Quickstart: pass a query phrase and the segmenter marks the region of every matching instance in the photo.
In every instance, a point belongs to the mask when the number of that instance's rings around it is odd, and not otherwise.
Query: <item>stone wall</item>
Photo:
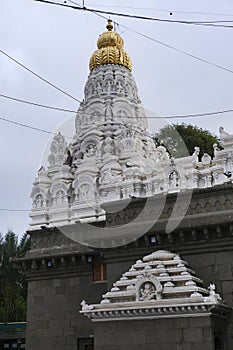
[[[76,350],[78,338],[90,338],[93,334],[93,328],[91,322],[85,317],[79,314],[80,303],[84,297],[98,302],[106,288],[106,283],[93,283],[91,274],[85,276],[79,277],[75,273],[71,276],[67,276],[64,270],[58,277],[45,278],[38,280],[30,281],[28,285],[28,290],[27,341],[27,350]]]
[[[189,261],[190,265],[204,281],[206,285],[212,282],[216,283],[217,291],[222,297],[226,304],[233,308],[233,245],[229,245],[229,250],[225,251],[214,252],[214,251],[207,253],[203,254],[203,253],[192,255],[184,255],[185,260]],[[226,346],[227,350],[233,349],[233,316],[232,312],[227,321],[226,326],[225,338]]]
[[[56,350],[77,350],[77,338],[89,338],[94,332],[92,323],[85,317],[79,314],[80,304],[83,299],[90,303],[98,303],[103,295],[112,285],[135,261],[135,257],[143,257],[142,248],[135,248],[131,250],[127,250],[116,256],[109,252],[106,256],[108,283],[93,283],[91,265],[83,265],[83,271],[79,269],[70,273],[63,269],[56,272],[57,276],[53,275],[53,271],[46,271],[38,278],[30,278],[28,288],[27,350]],[[186,252],[183,247],[174,246],[173,250],[181,255],[204,281],[206,287],[212,282],[216,283],[217,290],[229,306],[233,307],[232,279],[233,263],[233,248],[229,251],[224,250],[215,252],[216,248],[207,253],[208,244],[202,244],[198,253],[193,246],[194,252]],[[199,334],[196,349],[213,349],[213,339],[206,344],[203,339],[205,347],[200,346],[201,342],[200,323],[200,317],[196,323],[190,320],[184,331],[182,329],[185,319],[179,322],[165,320],[158,326],[158,320],[150,321],[148,325],[155,323],[154,327],[158,327],[157,334],[164,334],[168,325],[175,322],[178,339],[185,339],[186,334]],[[135,337],[142,333],[144,338],[148,336],[147,327],[139,332],[137,331],[141,321],[132,322],[116,322],[117,328],[127,329],[133,326],[126,338],[121,336],[122,346],[133,346]],[[231,350],[233,346],[233,339],[232,335],[233,323],[232,314],[226,322],[225,350]],[[95,340],[99,345],[100,330],[98,325],[95,331]],[[175,349],[189,349],[189,347],[181,347],[182,340],[177,341]],[[110,340],[114,339],[114,343],[110,346],[115,346],[115,335],[109,331]],[[143,251],[151,252],[156,247],[146,247]],[[146,342],[145,350],[153,346]],[[207,328],[203,326],[203,332],[211,332]],[[108,326],[114,328],[111,321]],[[116,349],[113,347],[106,347],[106,349]],[[168,349],[163,343],[164,349]],[[140,346],[134,349],[142,349]]]
[[[109,322],[104,325],[100,323],[95,324],[95,350],[124,350],[128,349],[135,350],[153,350],[157,349],[162,350],[214,350],[214,341],[212,331],[212,323],[210,317],[203,317],[201,318],[185,318],[152,320]]]
[[[66,238],[61,238],[61,233],[55,229],[48,229],[31,232],[32,242],[32,249],[23,262],[28,277],[28,313],[27,350],[76,350],[78,338],[87,339],[93,334],[93,324],[84,316],[79,314],[81,301],[85,299],[88,304],[99,303],[103,294],[111,287],[130,266],[145,255],[160,249],[172,251],[180,255],[204,282],[206,288],[210,283],[215,283],[217,292],[222,296],[228,306],[233,307],[233,250],[232,207],[227,204],[228,198],[232,203],[232,188],[221,188],[216,192],[212,190],[194,193],[190,207],[195,209],[188,213],[178,228],[174,231],[168,234],[163,230],[166,226],[166,208],[155,228],[134,242],[115,249],[101,250],[82,247],[76,243],[68,242]],[[107,283],[93,283],[92,266],[86,262],[85,257],[92,254],[96,260],[100,257],[107,265]],[[233,315],[229,315],[226,326],[225,350],[233,350]],[[119,214],[119,224],[125,223],[124,216]],[[152,244],[150,240],[151,235],[156,236],[156,242]],[[45,265],[52,260],[53,267],[49,268]],[[134,336],[137,336],[137,323],[135,322]],[[131,211],[135,211],[141,205],[137,204]],[[112,214],[113,220],[111,224],[115,225],[114,217],[117,214]],[[172,197],[168,199],[168,205],[172,204]],[[207,203],[211,203],[211,213]],[[207,349],[207,347],[199,347],[199,349]],[[216,204],[218,198],[222,199]]]

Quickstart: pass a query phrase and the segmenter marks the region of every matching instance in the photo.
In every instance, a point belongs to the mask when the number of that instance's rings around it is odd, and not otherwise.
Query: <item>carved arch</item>
[[[35,197],[37,194],[41,194],[46,197],[47,195],[47,189],[46,189],[39,185],[37,185],[33,187],[31,195],[31,198]]]
[[[93,135],[91,136],[90,136],[86,138],[85,139],[82,143],[81,146],[81,151],[83,154],[87,153],[91,145],[96,149],[96,154],[99,150],[98,147],[99,143],[99,139],[95,136]]]
[[[42,189],[38,186],[35,188],[33,188],[31,196],[32,200],[32,205],[33,209],[41,209],[41,210],[46,208],[47,206],[47,191],[43,189]]]
[[[68,204],[69,199],[68,198],[68,192],[70,188],[70,184],[66,184],[62,182],[62,180],[52,185],[50,190],[51,196],[52,205],[56,206],[59,205],[63,205]]]

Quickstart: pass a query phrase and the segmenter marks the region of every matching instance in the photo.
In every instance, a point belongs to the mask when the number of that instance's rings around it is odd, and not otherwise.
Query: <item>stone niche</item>
[[[231,309],[222,301],[220,295],[216,293],[214,284],[210,284],[208,290],[202,286],[203,282],[180,256],[168,251],[157,251],[136,262],[113,286],[110,291],[104,294],[100,304],[89,305],[83,300],[81,313],[90,318],[94,325],[95,350],[116,350],[120,349],[147,350],[153,349],[166,350],[190,350],[194,349],[205,350],[225,349],[225,320]]]

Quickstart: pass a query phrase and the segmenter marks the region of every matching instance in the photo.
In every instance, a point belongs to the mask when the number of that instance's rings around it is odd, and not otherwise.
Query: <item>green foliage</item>
[[[25,279],[23,273],[23,271],[15,267],[12,259],[22,257],[26,254],[30,247],[30,240],[27,234],[24,234],[19,242],[15,233],[9,230],[3,239],[3,237],[0,238],[0,259],[1,263],[0,274],[0,281],[1,285],[0,292],[0,322],[18,322],[26,320],[26,306],[27,288]]]
[[[158,134],[154,135],[154,139],[157,145],[163,144],[171,155],[176,158],[185,156],[192,155],[194,151],[194,147],[197,146],[200,148],[200,158],[205,152],[212,156],[213,156],[213,144],[217,144],[220,149],[221,147],[219,141],[216,136],[212,135],[208,130],[205,130],[196,126],[188,125],[184,124],[178,124],[168,125],[162,128]]]

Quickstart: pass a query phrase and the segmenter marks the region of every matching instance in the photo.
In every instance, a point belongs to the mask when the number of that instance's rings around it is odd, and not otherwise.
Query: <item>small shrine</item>
[[[81,304],[82,308],[80,312],[89,318],[94,322],[95,340],[95,349],[101,349],[101,347],[109,345],[109,336],[106,336],[106,344],[101,337],[102,332],[109,333],[114,341],[110,349],[124,349],[125,337],[128,345],[135,349],[134,342],[127,334],[134,333],[137,340],[137,326],[134,322],[139,321],[144,341],[139,349],[147,349],[148,341],[153,346],[170,343],[170,346],[178,346],[177,337],[183,338],[180,342],[186,345],[185,349],[189,349],[188,346],[196,344],[192,336],[190,340],[185,338],[186,328],[192,327],[193,323],[199,323],[199,327],[202,331],[202,339],[197,340],[202,342],[203,348],[208,348],[207,341],[204,337],[204,328],[209,335],[208,342],[213,342],[215,333],[221,334],[221,326],[218,321],[220,319],[224,320],[230,311],[215,289],[215,285],[211,283],[208,289],[203,287],[203,282],[180,256],[168,251],[159,250],[138,261],[114,283],[110,291],[103,295],[100,304],[89,305],[83,300]],[[164,328],[164,319],[173,320],[173,337],[169,333],[169,324]],[[153,329],[153,334],[147,339],[146,331],[148,327]],[[163,329],[164,339],[158,336]],[[177,336],[174,332],[177,327]],[[121,340],[119,345],[117,339]]]

